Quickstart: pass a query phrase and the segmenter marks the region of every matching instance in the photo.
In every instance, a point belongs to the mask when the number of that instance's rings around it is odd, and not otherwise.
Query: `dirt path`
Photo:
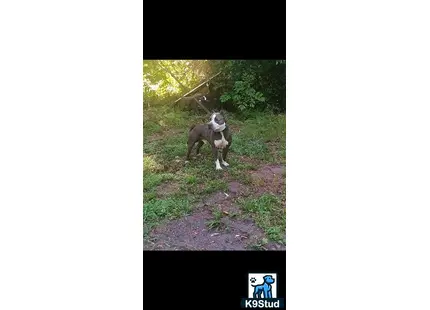
[[[237,202],[237,198],[256,197],[269,193],[278,196],[285,207],[285,165],[265,165],[250,173],[253,181],[251,185],[245,185],[237,181],[230,182],[227,191],[219,191],[205,198],[193,208],[192,213],[182,218],[162,223],[152,230],[148,237],[144,238],[144,250],[285,250],[285,245],[280,242],[270,242],[265,233],[254,221],[250,215],[242,210]],[[175,184],[164,184],[160,190],[166,193],[176,190]]]

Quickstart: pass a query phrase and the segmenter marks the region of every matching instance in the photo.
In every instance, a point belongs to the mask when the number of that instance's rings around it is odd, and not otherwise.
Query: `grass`
[[[225,224],[221,222],[222,216],[223,218],[223,214],[220,210],[216,209],[218,210],[214,210],[213,213],[214,218],[213,219],[206,222],[207,227],[210,229],[221,230],[225,228]]]
[[[169,180],[173,180],[177,178],[174,174],[168,173],[159,173],[161,174],[153,173],[146,173],[148,174],[144,174],[143,182],[143,186],[144,190],[150,190],[154,188],[164,182]]]
[[[263,114],[251,114],[245,119],[230,114],[227,121],[234,135],[232,144],[227,160],[230,164],[229,168],[222,171],[215,171],[215,165],[212,159],[211,150],[207,144],[203,145],[201,149],[202,156],[191,159],[189,163],[185,164],[185,157],[187,149],[187,136],[190,125],[208,121],[200,116],[195,116],[180,112],[175,112],[166,107],[157,105],[156,109],[144,109],[143,177],[144,201],[143,216],[145,233],[163,221],[180,217],[192,211],[192,205],[199,201],[205,196],[220,191],[227,191],[229,182],[235,180],[245,185],[251,184],[250,172],[258,169],[260,165],[274,162],[279,163],[285,163],[285,115]],[[244,201],[244,208],[267,233],[270,239],[279,239],[283,232],[281,223],[285,223],[285,217],[281,218],[276,198],[263,196],[254,201],[250,200]],[[221,228],[220,215],[214,211],[214,221],[207,223],[210,228]],[[160,189],[169,183],[173,183],[174,191],[164,195]],[[191,156],[195,156],[195,148]]]
[[[143,218],[145,225],[144,229],[144,233],[148,233],[149,230],[162,220],[167,219],[173,219],[188,214],[191,210],[191,203],[185,198],[169,198],[161,200],[156,199],[148,201],[144,206],[143,211]]]
[[[277,161],[285,159],[285,135],[286,119],[284,115],[276,115],[268,113],[266,114],[250,114],[246,120],[233,122],[233,125],[239,125],[242,129],[234,136],[235,152],[240,155],[244,155],[267,161]],[[278,150],[280,145],[281,152],[271,153],[267,143],[272,143],[272,145],[276,145]]]
[[[243,211],[251,215],[257,225],[263,229],[270,240],[285,243],[285,231],[286,219],[285,208],[280,199],[276,196],[272,194],[264,194],[257,198],[249,198],[237,199]]]

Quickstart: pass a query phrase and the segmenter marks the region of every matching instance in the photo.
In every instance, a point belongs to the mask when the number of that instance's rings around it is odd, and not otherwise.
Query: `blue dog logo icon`
[[[283,282],[278,277],[277,273],[272,273],[267,272],[263,273],[248,273],[248,298],[241,298],[241,308],[257,308],[261,309],[272,308],[284,308],[284,298],[279,298],[277,285],[279,281]]]
[[[263,283],[256,285],[252,284],[257,279],[253,278],[250,279],[251,283],[251,285],[254,289],[253,294],[253,298],[265,298],[263,299],[273,298],[272,295],[272,285],[275,281],[275,280],[272,275],[266,275],[262,277],[263,281]]]

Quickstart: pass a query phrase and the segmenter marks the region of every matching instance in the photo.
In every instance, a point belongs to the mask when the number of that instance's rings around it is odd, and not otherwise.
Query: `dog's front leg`
[[[221,164],[225,166],[226,167],[230,165],[225,161],[229,150],[229,145],[227,145],[222,151],[222,153]]]
[[[212,146],[212,150],[214,161],[215,159],[216,170],[222,170],[222,167],[220,166],[219,157],[219,152],[218,148],[217,148],[214,146]]]

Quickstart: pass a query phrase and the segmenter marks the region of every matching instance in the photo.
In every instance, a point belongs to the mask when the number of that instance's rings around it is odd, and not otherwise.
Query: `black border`
[[[286,1],[266,2],[216,1],[196,2],[192,5],[183,1],[167,3],[161,1],[157,3],[151,3],[151,6],[144,4],[143,19],[143,59],[286,59]]]
[[[143,256],[143,279],[144,288],[143,297],[145,309],[153,301],[157,301],[157,308],[179,308],[186,309],[195,307],[201,309],[211,308],[226,309],[241,309],[241,298],[248,298],[248,273],[277,273],[277,285],[278,297],[285,300],[286,282],[286,251],[167,251],[144,251]]]

